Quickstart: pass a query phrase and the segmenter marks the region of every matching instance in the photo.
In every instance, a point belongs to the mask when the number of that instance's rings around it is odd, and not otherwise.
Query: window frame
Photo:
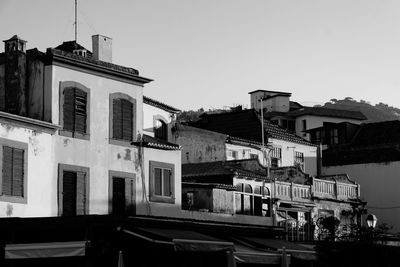
[[[88,215],[89,213],[90,191],[89,189],[90,185],[90,169],[87,167],[59,163],[58,166],[58,193],[57,191],[58,199],[58,216],[63,216],[63,179],[64,179],[63,175],[64,171],[77,172],[83,172],[86,174],[85,179],[85,195],[86,199],[85,204],[85,208],[84,215]],[[82,216],[80,215],[75,215],[78,216]]]
[[[90,88],[89,88],[78,82],[72,81],[60,81],[59,100],[59,124],[61,125],[62,129],[59,130],[59,134],[63,136],[80,139],[86,140],[90,140],[90,98],[91,100],[90,93]],[[65,89],[71,87],[76,88],[85,92],[87,97],[86,102],[86,133],[74,132],[64,129],[64,93]]]
[[[128,95],[120,92],[115,92],[117,93],[111,93],[109,96],[109,143],[111,144],[123,146],[128,146],[132,147],[133,145],[131,143],[136,140],[137,136],[137,124],[136,126],[137,118],[137,103],[136,99],[131,96]],[[132,140],[129,140],[117,139],[113,137],[113,124],[114,126],[113,119],[113,100],[115,99],[124,99],[132,103],[132,111],[133,115],[132,124]]]
[[[133,207],[133,211],[129,212],[130,211],[125,211],[125,214],[130,215],[135,214],[136,212],[136,175],[135,173],[131,173],[118,171],[109,170],[109,188],[108,186],[109,194],[108,192],[109,198],[109,203],[108,208],[109,214],[113,214],[113,210],[112,209],[113,205],[112,200],[113,202],[113,179],[116,178],[121,178],[125,180],[129,180],[133,181],[133,193],[134,197],[131,204]]]
[[[150,184],[149,189],[150,201],[155,202],[169,203],[174,204],[175,202],[175,165],[171,163],[160,162],[156,161],[149,161],[149,182]],[[171,175],[170,186],[172,193],[171,191],[171,196],[167,196],[157,195],[155,193],[155,168],[168,169],[172,170],[171,171]],[[162,190],[164,189],[163,187]]]
[[[24,151],[23,174],[23,196],[17,196],[3,195],[3,176],[1,173],[0,184],[0,201],[5,202],[17,203],[21,203],[26,204],[28,199],[27,192],[28,192],[27,187],[27,178],[28,174],[27,170],[28,166],[28,144],[26,143],[0,138],[0,153],[1,157],[0,164],[0,169],[2,172],[3,168],[3,147],[6,146],[13,148],[20,149]]]
[[[154,115],[153,118],[153,131],[154,137],[158,138],[162,140],[168,141],[169,137],[168,120],[163,117],[164,116],[158,115]],[[156,127],[157,121],[161,121],[161,123],[164,123],[165,127],[165,139],[163,139],[159,137],[156,136]]]
[[[295,150],[294,157],[294,166],[299,165],[303,172],[305,169],[305,163],[304,152],[296,151]]]

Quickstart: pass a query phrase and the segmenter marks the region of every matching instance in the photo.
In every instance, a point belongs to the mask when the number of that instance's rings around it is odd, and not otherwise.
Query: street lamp
[[[366,221],[369,229],[371,229],[371,230],[375,228],[377,222],[377,218],[374,214],[371,214],[367,215]]]

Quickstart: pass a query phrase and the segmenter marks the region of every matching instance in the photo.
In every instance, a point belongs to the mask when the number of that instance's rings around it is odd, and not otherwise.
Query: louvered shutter
[[[63,115],[63,124],[64,130],[73,131],[74,131],[75,120],[74,116],[75,110],[75,106],[74,93],[75,89],[71,87],[64,89],[64,94]]]
[[[160,168],[154,168],[154,194],[160,196],[162,195],[162,169]]]
[[[126,187],[124,178],[117,177],[113,177],[112,183],[113,181],[112,204],[112,213],[115,214],[123,214],[125,211],[125,206],[126,200],[125,194],[126,196],[126,191],[125,189]]]
[[[122,102],[122,139],[124,140],[131,141],[132,139],[132,132],[133,112],[133,106],[131,102],[127,100],[123,99]]]
[[[127,178],[126,180],[125,178],[125,210],[126,214],[131,214],[129,215],[135,214],[135,181],[136,180]]]
[[[75,216],[76,214],[76,209],[77,197],[76,193],[77,183],[77,177],[76,172],[68,171],[64,171],[63,174],[63,190],[62,194],[63,194],[62,198],[63,208],[62,215],[65,216]]]
[[[122,103],[121,99],[113,99],[113,138],[116,139],[122,139]]]
[[[13,154],[13,166],[12,173],[13,173],[12,180],[13,184],[12,189],[12,195],[14,196],[18,196],[23,197],[24,176],[24,168],[23,170],[24,164],[24,150],[16,148],[12,148]]]
[[[163,196],[171,196],[172,192],[171,191],[171,170],[167,169],[163,169]]]
[[[87,203],[86,188],[86,173],[77,171],[76,174],[76,214],[79,215],[85,215],[87,212],[86,207]]]
[[[75,101],[74,105],[75,109],[75,132],[82,133],[86,133],[86,129],[87,107],[87,93],[79,89],[75,88]]]
[[[13,161],[12,149],[11,147],[3,146],[3,168],[2,172],[3,176],[2,183],[2,194],[10,196],[12,195],[12,159]]]

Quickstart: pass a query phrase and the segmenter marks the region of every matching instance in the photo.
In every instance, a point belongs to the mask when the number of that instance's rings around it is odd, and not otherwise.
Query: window
[[[84,215],[89,213],[89,168],[77,166],[63,164],[59,164],[59,187],[58,191],[59,201],[59,215],[66,216]]]
[[[250,159],[258,159],[258,155],[253,153],[250,153]]]
[[[299,166],[301,169],[302,170],[304,171],[304,154],[301,152],[295,151],[295,157],[294,161],[295,165]]]
[[[274,147],[271,152],[271,167],[278,167],[280,166],[280,162],[282,157],[282,149],[278,147]]]
[[[89,139],[89,132],[90,126],[89,119],[89,115],[90,107],[89,109],[90,92],[89,88],[86,87],[81,84],[76,82],[67,81],[60,83],[60,123],[62,126],[62,130],[60,130],[60,134],[66,136],[77,138],[85,139]]]
[[[330,129],[330,144],[337,144],[339,143],[338,134],[338,130],[337,128],[334,128]]]
[[[129,96],[121,93],[114,93],[110,95],[110,143],[118,145],[129,145],[135,139],[136,123],[136,100]]]
[[[235,203],[236,205],[236,213],[238,214],[253,215],[253,200],[252,195],[253,191],[251,186],[247,184],[240,183],[236,185]]]
[[[167,132],[168,126],[167,128],[167,123],[160,119],[156,119],[154,125],[154,136],[157,138],[164,140],[168,140],[168,130]]]
[[[238,157],[238,152],[234,150],[228,150],[228,157],[235,159],[239,158]]]
[[[113,171],[109,171],[109,213],[116,215],[131,215],[135,214],[136,206],[136,191],[135,174],[122,172]]]
[[[175,202],[174,191],[174,165],[162,162],[150,161],[149,165],[150,165],[150,201],[160,202],[173,203]]]
[[[302,129],[303,131],[307,130],[307,121],[306,120],[302,120]]]
[[[27,203],[27,183],[26,179],[27,163],[27,153],[28,145],[23,143],[7,140],[1,140],[2,144],[1,149],[2,160],[1,161],[2,172],[2,176],[0,180],[0,186],[1,190],[0,199],[2,201],[14,202],[19,203]]]

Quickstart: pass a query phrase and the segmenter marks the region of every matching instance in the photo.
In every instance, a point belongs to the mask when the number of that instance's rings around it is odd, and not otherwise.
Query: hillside
[[[377,105],[372,105],[368,102],[363,100],[357,101],[349,97],[345,98],[341,100],[331,99],[330,102],[326,102],[322,107],[338,109],[352,110],[356,110],[361,112],[369,119],[365,122],[373,122],[395,120],[400,120],[400,108],[393,107],[383,103],[375,104]]]

